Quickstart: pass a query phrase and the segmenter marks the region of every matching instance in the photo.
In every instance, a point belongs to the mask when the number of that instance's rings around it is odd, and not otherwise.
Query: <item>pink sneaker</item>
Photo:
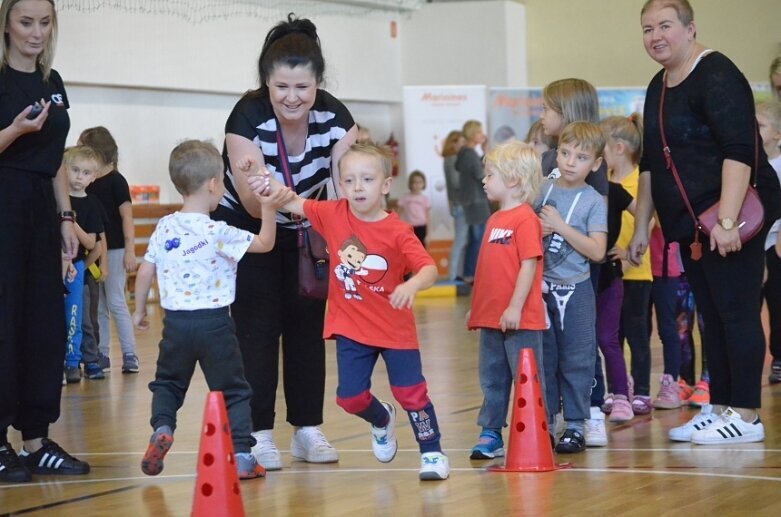
[[[614,423],[622,423],[630,421],[634,416],[632,405],[624,395],[617,394],[613,396],[612,412],[608,418],[608,421]]]
[[[601,407],[602,412],[606,414],[610,414],[612,410],[614,402],[614,396],[611,392],[605,396],[603,404]]]
[[[634,395],[632,402],[632,408],[635,415],[646,415],[651,413],[653,408],[650,397],[648,396]]]
[[[660,378],[660,388],[657,396],[653,401],[653,407],[657,409],[675,409],[681,407],[681,403],[678,384],[672,376],[668,374],[663,374]]]

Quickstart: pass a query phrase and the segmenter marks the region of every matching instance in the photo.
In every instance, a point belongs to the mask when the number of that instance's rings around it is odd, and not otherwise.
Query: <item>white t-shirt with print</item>
[[[237,263],[246,252],[254,237],[252,233],[231,226],[221,221],[215,221],[205,214],[176,212],[161,219],[151,237],[143,260],[155,264],[162,308],[169,310],[193,310],[225,307],[234,302],[235,294]]]

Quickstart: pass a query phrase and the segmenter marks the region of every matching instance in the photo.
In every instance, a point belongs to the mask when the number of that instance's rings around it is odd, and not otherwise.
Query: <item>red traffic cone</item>
[[[509,472],[538,472],[551,471],[557,468],[554,463],[546,412],[533,349],[523,348],[519,359],[518,372],[514,393],[515,401],[512,407],[512,424],[510,428],[505,466],[489,466],[488,471]]]
[[[202,432],[197,462],[197,474],[192,513],[192,517],[211,517],[220,516],[241,517],[245,515],[240,493],[238,476],[225,404],[222,392],[210,392],[207,396],[204,412]]]

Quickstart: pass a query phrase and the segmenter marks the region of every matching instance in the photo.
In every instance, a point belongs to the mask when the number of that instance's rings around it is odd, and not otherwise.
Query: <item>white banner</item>
[[[485,131],[487,107],[486,102],[487,88],[483,86],[404,86],[404,118],[406,170],[407,174],[417,169],[424,173],[427,179],[425,194],[429,197],[432,205],[431,217],[432,221],[430,240],[450,240],[453,236],[453,223],[449,211],[441,152],[444,140],[451,130],[460,130],[467,120],[477,120],[482,122]],[[399,178],[406,186],[406,178]]]

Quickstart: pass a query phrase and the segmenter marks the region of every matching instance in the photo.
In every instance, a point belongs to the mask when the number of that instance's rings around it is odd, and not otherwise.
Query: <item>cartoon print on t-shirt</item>
[[[344,241],[337,252],[340,262],[336,267],[334,271],[338,280],[343,283],[346,299],[354,298],[357,300],[362,300],[361,295],[357,291],[357,286],[358,280],[353,278],[355,276],[364,276],[369,273],[361,267],[367,256],[367,250],[361,241],[356,236],[352,236]]]

